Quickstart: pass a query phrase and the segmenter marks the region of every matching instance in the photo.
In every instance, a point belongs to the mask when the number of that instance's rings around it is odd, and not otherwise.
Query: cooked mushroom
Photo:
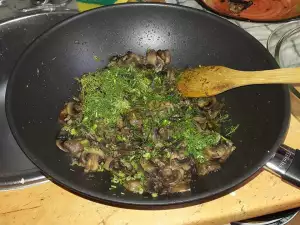
[[[66,123],[66,119],[68,115],[66,107],[64,107],[61,111],[59,115],[59,121],[61,124],[65,124]]]
[[[172,137],[172,130],[171,130],[166,127],[164,128],[160,128],[158,132],[160,136],[163,140],[167,140],[170,139],[171,135]]]
[[[74,102],[70,102],[66,104],[68,105],[66,107],[68,115],[71,115],[72,116],[76,114],[74,108],[75,103]]]
[[[180,159],[175,159],[171,161],[171,165],[178,168],[182,168],[184,171],[188,171],[191,170],[192,165],[193,167],[193,162],[188,158],[184,158],[186,159],[178,160]]]
[[[187,158],[187,157],[184,151],[182,150],[178,151],[175,151],[171,153],[171,160],[176,159],[183,160]]]
[[[135,53],[129,51],[126,55],[127,55],[127,59],[125,61],[126,64],[132,64],[132,63],[136,64],[140,64],[142,60],[142,57],[138,56],[140,55],[134,54]]]
[[[140,164],[144,171],[146,171],[148,173],[152,174],[156,173],[157,169],[157,167],[155,167],[155,165],[150,161],[142,158],[140,161]]]
[[[194,117],[193,120],[200,124],[203,124],[207,122],[207,118],[204,116],[199,115],[199,116]]]
[[[130,51],[127,52],[127,53],[123,55],[117,56],[112,57],[108,66],[118,65],[119,66],[124,66],[134,64],[132,65],[137,65],[144,64],[144,59],[143,57],[136,54]]]
[[[162,71],[165,65],[165,63],[163,59],[162,59],[158,56],[157,55],[155,67],[155,71],[158,72]]]
[[[163,60],[166,65],[170,63],[171,61],[171,55],[169,50],[158,50],[157,53],[158,56]]]
[[[129,121],[130,125],[134,126],[135,127],[141,128],[142,124],[142,120],[135,118],[137,117],[132,117]]]
[[[92,149],[82,152],[82,154],[80,156],[80,161],[84,164],[86,164],[90,155],[96,155],[100,158],[98,159],[104,159],[105,157],[105,155],[103,151],[99,149]]]
[[[176,80],[175,75],[175,71],[172,69],[168,69],[167,71],[167,75],[168,79],[170,82],[171,83],[175,82]]]
[[[204,151],[208,158],[214,160],[219,159],[220,162],[224,162],[229,156],[234,149],[226,144],[223,143],[213,147],[206,148]]]
[[[111,168],[110,165],[113,160],[113,157],[109,156],[106,160],[104,164],[104,168],[107,170],[111,170],[109,169]]]
[[[167,190],[164,186],[164,184],[162,180],[158,177],[151,176],[147,181],[146,186],[146,187],[149,192],[156,193],[162,193],[162,194],[167,192]]]
[[[158,158],[153,158],[155,159],[150,160],[160,168],[165,166],[166,165],[165,162],[164,162]]]
[[[87,172],[92,171],[92,172],[97,170],[99,166],[99,157],[100,159],[99,155],[95,154],[88,154],[86,164],[85,162],[85,167],[84,171]]]
[[[121,129],[124,127],[124,122],[122,118],[121,118],[120,119],[119,118],[117,122],[117,126],[120,130]]]
[[[212,172],[214,172],[220,169],[221,167],[219,163],[213,161],[209,161],[205,163],[199,163],[196,165],[197,173],[197,174],[202,176],[208,174]]]
[[[131,180],[133,181],[129,181],[124,184],[124,187],[128,190],[135,193],[142,193],[143,191],[142,185],[140,181],[136,180]]]
[[[156,52],[155,50],[149,50],[148,52],[147,50],[146,57],[146,63],[153,66],[156,66],[157,61],[157,57]]]
[[[125,54],[113,57],[107,67],[96,72],[86,74],[79,79],[80,92],[78,97],[65,104],[59,116],[59,120],[62,125],[61,131],[57,137],[56,144],[59,149],[68,153],[76,165],[83,167],[85,172],[101,172],[103,168],[113,175],[112,182],[121,184],[129,191],[142,194],[146,192],[155,196],[172,193],[189,191],[192,174],[204,175],[220,169],[220,163],[225,161],[235,148],[232,143],[221,137],[221,126],[226,119],[223,115],[223,105],[213,97],[207,98],[188,98],[181,96],[176,87],[177,74],[180,75],[180,70],[170,69],[171,56],[169,50],[149,50],[144,57],[129,51]],[[198,149],[204,159],[204,163],[197,158]],[[126,105],[118,104],[126,99]],[[218,134],[218,139],[210,139]]]
[[[216,102],[216,98],[214,97],[209,97],[205,98],[200,98],[198,99],[198,103],[197,103],[200,108],[204,109],[208,109],[212,107]]]
[[[61,150],[65,152],[70,152],[66,149],[65,148],[63,145],[63,141],[61,140],[56,140],[56,146]]]
[[[124,172],[131,172],[133,170],[133,166],[127,161],[125,160],[120,160],[121,167],[122,165],[124,167],[126,171]]]
[[[190,191],[190,186],[188,182],[182,182],[175,185],[176,186],[171,186],[169,192],[172,193],[180,193]]]
[[[184,171],[182,169],[178,168],[164,167],[160,172],[161,175],[165,185],[171,186],[176,184],[182,180],[184,175]]]
[[[62,140],[56,140],[56,144],[58,148],[65,152],[68,152],[74,155],[75,155],[83,151],[83,147],[79,140],[68,140],[63,142]]]
[[[64,146],[70,153],[74,153],[75,154],[80,152],[83,151],[83,147],[79,140],[69,140],[64,142]]]

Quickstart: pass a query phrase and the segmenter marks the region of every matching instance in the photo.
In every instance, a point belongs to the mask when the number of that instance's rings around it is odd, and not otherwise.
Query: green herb
[[[151,158],[151,154],[148,152],[147,152],[143,154],[143,157],[148,160],[149,159]]]
[[[95,129],[95,122],[101,118],[106,124],[112,125],[115,124],[122,114],[128,112],[133,105],[138,102],[141,102],[141,98],[149,96],[154,92],[150,86],[151,82],[147,77],[153,73],[153,70],[139,69],[132,67],[110,67],[93,73],[85,74],[79,81],[82,89],[81,93],[83,102],[83,110],[84,118],[82,122],[89,127]]]
[[[221,137],[219,133],[212,131],[204,132],[200,132],[197,128],[193,121],[194,120],[189,119],[178,124],[178,126],[182,129],[178,128],[178,132],[176,135],[177,138],[184,141],[186,145],[186,153],[191,156],[200,161],[200,162],[204,161],[203,150],[208,147],[217,145],[219,142]]]
[[[86,147],[89,146],[89,140],[85,139],[79,142],[81,143],[81,144]]]
[[[154,198],[158,197],[158,193],[153,193],[151,194],[153,198]]]
[[[231,126],[225,130],[227,131],[226,136],[230,136],[231,135],[238,129],[239,125],[240,124],[232,126]]]
[[[94,55],[93,58],[95,61],[99,62],[101,60],[98,56]]]

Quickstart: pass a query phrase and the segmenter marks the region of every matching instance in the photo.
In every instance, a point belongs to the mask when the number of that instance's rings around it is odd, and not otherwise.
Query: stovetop
[[[5,102],[5,94],[7,81],[12,70],[17,60],[21,54],[34,39],[45,31],[59,22],[77,13],[76,11],[68,10],[64,10],[49,12],[43,12],[34,10],[34,12],[23,14],[8,8],[0,7],[0,13],[1,17],[0,24],[0,128],[0,190],[6,190],[19,188],[47,181],[47,179],[40,171],[24,154],[17,144],[12,135],[6,119],[4,104]],[[3,17],[10,17],[10,19],[3,20]]]

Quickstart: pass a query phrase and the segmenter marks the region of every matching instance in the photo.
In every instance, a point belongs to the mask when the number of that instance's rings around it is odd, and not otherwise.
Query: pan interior
[[[78,87],[74,79],[86,72],[90,72],[105,66],[109,57],[118,54],[123,54],[129,50],[143,55],[147,49],[169,49],[173,57],[172,65],[181,68],[202,65],[222,65],[241,70],[259,70],[276,68],[277,64],[264,48],[248,34],[229,22],[206,13],[188,8],[176,6],[155,4],[125,4],[116,6],[105,7],[87,12],[74,17],[58,25],[43,35],[28,48],[18,63],[9,82],[6,98],[6,111],[11,129],[20,147],[35,164],[58,183],[83,195],[100,201],[142,205],[165,205],[188,202],[196,200],[201,201],[232,188],[256,172],[274,153],[279,144],[283,141],[289,118],[289,102],[287,88],[281,85],[258,85],[239,88],[217,96],[224,99],[233,123],[241,125],[232,138],[237,148],[219,172],[199,178],[193,182],[191,193],[163,196],[154,200],[147,196],[128,193],[121,195],[124,190],[120,188],[114,191],[109,190],[110,184],[109,173],[85,174],[81,168],[70,168],[68,156],[55,147],[55,137],[59,128],[57,121],[59,112],[65,102],[78,92]],[[102,61],[95,61],[94,56],[98,57]]]

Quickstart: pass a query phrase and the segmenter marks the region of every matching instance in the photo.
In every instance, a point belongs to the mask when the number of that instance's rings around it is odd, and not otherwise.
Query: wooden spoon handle
[[[298,68],[287,68],[271,70],[257,71],[236,71],[234,72],[238,83],[241,85],[256,84],[268,84],[273,83],[300,84],[300,67]]]

